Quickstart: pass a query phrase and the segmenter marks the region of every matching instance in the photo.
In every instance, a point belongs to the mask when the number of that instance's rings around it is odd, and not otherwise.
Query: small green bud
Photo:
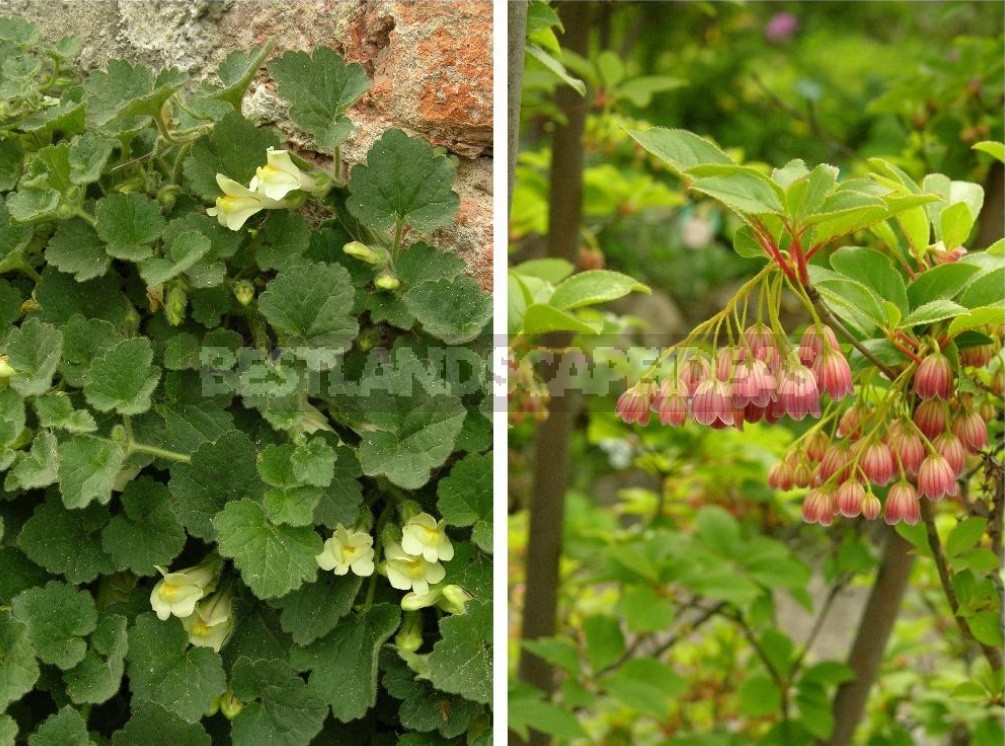
[[[359,241],[354,241],[344,245],[343,252],[348,255],[370,264],[375,265],[386,263],[386,256],[383,256],[373,249]]]
[[[240,305],[245,306],[249,305],[255,296],[255,289],[253,284],[247,280],[240,280],[234,283],[233,292]]]
[[[10,366],[8,357],[5,355],[0,357],[0,379],[6,380],[13,376],[17,371],[11,366]]]
[[[371,328],[367,328],[361,332],[358,338],[358,344],[361,351],[366,352],[370,350],[379,342],[380,336],[378,330]]]
[[[122,193],[132,193],[140,191],[144,189],[146,185],[146,179],[140,175],[121,182],[114,187],[115,191]]]
[[[176,185],[170,184],[163,187],[158,191],[157,200],[166,210],[170,210],[175,206],[180,188]]]
[[[421,615],[417,612],[407,612],[404,616],[404,620],[399,630],[394,639],[396,647],[401,651],[412,653],[416,652],[422,645],[423,641],[422,634],[422,624]]]
[[[115,425],[111,430],[110,434],[111,440],[122,444],[128,440],[128,435],[123,425]]]
[[[220,707],[220,711],[228,720],[232,720],[240,713],[243,708],[243,704],[230,689],[221,696]]]
[[[375,278],[375,286],[380,289],[393,291],[400,287],[400,283],[399,279],[389,272],[383,272]]]
[[[454,614],[464,614],[466,611],[466,603],[471,600],[472,596],[460,586],[453,584],[443,586],[442,593],[443,598],[439,603],[440,608],[449,613]]]
[[[221,694],[216,696],[212,697],[210,704],[208,708],[204,713],[204,717],[211,717],[215,715],[220,710],[220,706]]]
[[[422,507],[419,503],[413,500],[403,500],[399,505],[399,513],[403,522],[407,522],[411,518],[423,512]]]
[[[177,326],[184,322],[186,313],[187,299],[187,294],[184,288],[178,286],[174,286],[168,291],[165,301],[165,314],[170,325]]]

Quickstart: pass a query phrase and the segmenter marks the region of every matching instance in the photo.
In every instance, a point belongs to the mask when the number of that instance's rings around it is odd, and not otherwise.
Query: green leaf
[[[437,508],[449,526],[472,527],[472,541],[486,553],[492,553],[492,459],[490,454],[479,455],[471,453],[455,465],[448,476],[440,481],[437,488],[438,500]]]
[[[935,300],[942,299],[952,299],[967,285],[978,270],[974,265],[959,263],[953,263],[942,265],[937,265],[917,276],[909,285],[907,291],[911,307],[916,308]]]
[[[602,679],[602,684],[609,694],[629,708],[649,714],[659,719],[667,717],[672,700],[686,689],[684,679],[664,663],[653,659],[640,658],[627,661],[612,674]]]
[[[89,405],[101,412],[114,411],[123,415],[135,415],[143,413],[151,407],[151,396],[160,379],[160,368],[151,365],[153,353],[150,341],[144,336],[121,341],[117,345],[94,360],[84,383],[84,393]]]
[[[781,693],[773,680],[764,675],[756,675],[744,681],[739,690],[740,707],[743,714],[748,717],[761,717],[777,711],[781,703]]]
[[[997,610],[989,612],[981,612],[968,617],[968,621],[974,636],[981,644],[999,648],[1003,645],[1003,635],[1000,614]]]
[[[11,332],[7,340],[6,349],[9,365],[16,371],[10,379],[10,386],[22,396],[36,396],[43,393],[49,389],[62,353],[63,338],[59,329],[32,316],[23,322],[21,326]]]
[[[873,289],[882,298],[895,304],[904,314],[909,311],[908,295],[903,278],[894,266],[889,258],[877,250],[858,247],[843,247],[831,255],[830,260],[832,266],[836,271]]]
[[[121,498],[123,512],[113,517],[102,533],[102,546],[115,564],[116,570],[129,570],[140,576],[156,574],[155,565],[168,566],[181,551],[185,542],[185,532],[178,524],[168,505],[171,497],[167,487],[146,475],[130,482],[122,493]]]
[[[490,602],[474,601],[468,603],[466,614],[444,617],[440,623],[441,638],[434,646],[429,658],[429,679],[436,688],[446,692],[457,694],[471,701],[487,704],[492,701],[492,606]]]
[[[947,556],[951,559],[974,547],[978,544],[984,533],[987,521],[983,518],[975,517],[969,517],[957,524],[952,530],[946,540],[945,548]]]
[[[63,198],[74,186],[70,180],[69,145],[65,143],[43,147],[29,157],[18,191],[8,197],[6,206],[13,221],[20,224],[36,223],[54,218]]]
[[[828,686],[835,686],[855,679],[855,673],[848,665],[835,661],[821,661],[808,668],[803,674],[803,680],[815,682]]]
[[[142,262],[140,269],[140,273],[147,286],[161,285],[170,280],[188,271],[210,251],[211,245],[210,239],[195,231],[187,231],[174,238],[164,257],[153,257]]]
[[[100,178],[104,169],[116,146],[116,141],[96,132],[87,132],[74,139],[70,146],[68,157],[70,172],[70,182],[79,185],[84,185],[97,182]]]
[[[91,638],[91,644],[82,661],[65,674],[68,695],[75,704],[100,704],[110,699],[117,694],[121,687],[125,657],[128,646],[128,640],[126,630],[128,621],[124,615],[110,614],[100,619],[97,627]]]
[[[117,325],[124,321],[130,307],[125,295],[121,292],[119,280],[107,276],[82,283],[48,266],[43,272],[41,282],[36,285],[34,295],[42,307],[39,316],[43,321],[65,325],[77,314],[86,319],[98,319]],[[83,328],[89,326],[85,321]],[[64,336],[68,333],[64,327]]]
[[[111,262],[111,258],[106,251],[105,246],[94,229],[82,219],[75,218],[59,223],[45,250],[46,261],[57,268],[62,272],[73,275],[76,280],[84,281],[105,275]]]
[[[101,239],[107,243],[106,250],[111,257],[137,262],[153,255],[153,249],[150,245],[160,237],[166,224],[160,213],[158,203],[142,195],[133,193],[126,194],[115,193],[99,200],[95,206],[96,230]]]
[[[709,506],[701,509],[695,519],[695,534],[709,549],[727,557],[734,555],[741,540],[739,524],[736,519],[725,510],[716,506]]]
[[[111,740],[111,746],[147,746],[158,743],[171,744],[171,746],[211,746],[211,740],[209,736],[198,722],[187,722],[157,704],[146,703],[133,703],[130,721],[124,727],[113,734]]]
[[[334,476],[336,457],[335,450],[320,437],[315,437],[297,445],[290,455],[290,463],[293,477],[301,484],[311,485],[317,487],[326,487],[331,484]]]
[[[190,463],[179,463],[172,466],[169,488],[174,501],[172,506],[175,516],[193,536],[212,541],[217,537],[211,520],[229,503],[247,497],[257,501],[265,491],[256,469],[256,453],[250,438],[242,432],[230,432],[221,436],[214,442],[208,441],[201,444],[192,455]]]
[[[354,295],[348,272],[340,265],[304,262],[282,269],[259,297],[259,310],[273,328],[287,337],[290,345],[302,344],[321,346],[334,353],[345,351],[358,333],[358,322],[352,315]]]
[[[34,514],[25,523],[18,537],[18,545],[27,557],[33,562],[51,572],[64,575],[71,583],[83,583],[92,581],[101,574],[109,574],[115,570],[111,562],[102,550],[100,533],[108,521],[108,511],[98,506],[92,506],[79,510],[69,510],[53,495],[35,509]]]
[[[957,202],[943,209],[940,216],[941,226],[941,237],[947,249],[953,249],[962,245],[966,242],[974,225],[976,217],[971,211],[970,207],[965,202]]]
[[[78,711],[68,705],[46,719],[34,734],[28,738],[28,746],[94,746],[94,742],[90,738],[85,721]]]
[[[823,207],[827,198],[834,188],[838,174],[838,169],[827,164],[819,164],[807,175],[797,179],[786,187],[785,201],[789,211],[794,216],[797,224],[802,224],[808,216],[813,215]]]
[[[987,153],[1000,162],[1005,163],[1005,146],[1002,142],[990,141],[982,141],[973,145],[972,149]]]
[[[60,443],[58,455],[59,461],[58,469],[61,495],[67,508],[75,509],[86,507],[93,499],[105,505],[110,499],[115,478],[124,463],[125,455],[123,447],[116,443],[85,435],[79,435]]]
[[[240,657],[231,670],[231,687],[235,695],[244,703],[244,707],[232,722],[231,737],[234,746],[259,746],[263,744],[283,744],[287,746],[307,746],[321,729],[329,707],[294,671],[284,660],[263,660],[253,661],[246,657]]]
[[[511,268],[512,272],[525,277],[534,277],[554,285],[569,277],[576,269],[572,263],[563,259],[551,258],[544,258],[525,261]]]
[[[626,588],[619,604],[619,612],[624,619],[628,629],[633,632],[655,632],[668,629],[674,620],[673,605],[670,600],[659,595],[657,591],[648,586],[631,586]]]
[[[442,280],[451,280],[463,272],[466,266],[464,260],[455,253],[437,249],[425,243],[420,242],[408,247],[395,262],[395,270],[403,283],[407,286],[417,285],[424,282]]]
[[[197,141],[183,167],[184,174],[191,189],[204,200],[213,200],[222,193],[216,181],[216,174],[220,173],[242,184],[249,183],[257,168],[266,164],[268,147],[280,147],[281,140],[274,131],[257,127],[237,112],[230,112],[217,123],[210,135]]]
[[[34,587],[23,592],[12,600],[13,617],[27,626],[28,635],[37,656],[44,663],[55,665],[64,670],[72,668],[82,660],[86,651],[86,644],[82,638],[94,631],[97,617],[93,598],[87,592],[58,581],[52,581],[43,587]]]
[[[267,599],[282,596],[298,588],[306,581],[312,581],[318,572],[315,557],[323,550],[320,538],[311,527],[294,527],[270,523],[261,505],[249,499],[243,499],[228,504],[212,521],[217,533],[220,554],[233,560],[244,581],[259,598]]]
[[[144,116],[158,117],[164,104],[170,96],[184,85],[186,77],[178,71],[170,68],[164,70],[155,77],[151,69],[143,65],[133,65],[122,60],[110,60],[105,71],[93,71],[84,83],[88,121],[99,127],[112,124],[113,120],[123,117]]]
[[[974,308],[953,319],[948,328],[947,333],[951,338],[971,330],[991,325],[991,326],[1005,323],[1005,308],[1000,304]]]
[[[547,70],[562,82],[575,90],[580,96],[585,96],[586,90],[585,83],[569,74],[564,65],[554,56],[538,45],[533,43],[526,43],[525,48],[525,53],[537,61]]]
[[[715,145],[695,134],[684,130],[657,127],[644,131],[629,131],[629,135],[644,148],[661,160],[669,164],[676,173],[681,174],[696,166],[710,164],[734,165],[733,160]]]
[[[764,249],[757,240],[753,230],[750,226],[744,225],[739,228],[733,235],[733,245],[734,249],[739,256],[749,259],[764,259],[767,255]]]
[[[134,703],[150,702],[159,705],[190,723],[197,723],[209,707],[212,698],[226,690],[226,680],[220,656],[210,648],[189,646],[188,638],[181,624],[174,618],[162,623],[152,612],[138,615],[129,631],[128,674]]]
[[[410,411],[389,431],[371,431],[363,433],[359,448],[359,458],[363,473],[369,476],[385,476],[394,484],[404,489],[418,489],[429,481],[432,469],[442,464],[453,451],[455,441],[461,430],[465,416],[465,409],[458,399],[446,397],[434,397],[421,402]]]
[[[936,322],[955,317],[966,312],[965,308],[950,300],[940,299],[925,304],[915,309],[901,321],[901,328],[907,328],[922,325],[928,325]]]
[[[779,188],[766,176],[748,169],[738,170],[744,167],[732,166],[733,172],[696,179],[689,184],[692,190],[705,194],[721,202],[730,209],[740,214],[761,214],[765,213],[780,214],[784,212],[779,193]]]
[[[523,329],[516,332],[528,335],[544,334],[556,331],[569,331],[584,334],[598,334],[602,328],[602,324],[582,319],[572,313],[560,310],[550,305],[537,303],[527,307],[523,320]]]
[[[590,270],[573,275],[557,286],[549,301],[550,305],[565,311],[615,300],[633,292],[650,293],[650,289],[627,275],[607,270]]]
[[[425,332],[452,345],[468,342],[476,337],[492,317],[492,299],[490,294],[480,289],[472,278],[464,276],[455,279],[424,282],[410,288],[402,298],[406,308],[422,325]]]
[[[235,110],[240,111],[241,103],[248,86],[273,48],[271,41],[261,46],[252,49],[247,52],[236,50],[230,53],[218,66],[218,74],[224,86],[221,90],[214,92],[213,98],[229,103]]]
[[[0,610],[0,648],[3,652],[0,656],[3,664],[0,668],[0,709],[5,710],[9,704],[16,701],[32,690],[39,676],[40,671],[36,661],[34,649],[29,638],[27,625],[15,619],[9,611]]]
[[[400,130],[390,129],[370,147],[365,164],[357,164],[351,171],[347,206],[351,214],[365,225],[376,230],[388,231],[398,225],[407,225],[418,231],[427,233],[450,223],[459,206],[459,196],[452,188],[455,178],[455,167],[445,156],[435,154],[431,146],[421,139],[410,137]]]
[[[428,682],[412,671],[406,663],[396,652],[387,649],[381,659],[380,666],[384,673],[382,681],[385,690],[393,697],[402,701],[397,716],[405,730],[423,732],[437,732],[446,738],[455,738],[468,730],[473,720],[484,712],[484,708],[479,704],[438,691]]]
[[[1005,268],[999,267],[977,277],[964,291],[958,301],[964,306],[971,309],[979,307],[1001,304],[1005,287]]]
[[[308,583],[277,601],[282,608],[280,619],[282,629],[290,634],[296,644],[303,646],[308,645],[330,632],[350,610],[362,583],[362,578],[354,575],[339,576],[323,571],[316,582]]]
[[[9,472],[4,483],[4,489],[11,492],[18,490],[40,489],[56,482],[58,477],[57,472],[57,440],[50,432],[44,430],[37,432],[29,452],[20,452],[16,462]]]
[[[19,268],[24,262],[23,253],[33,237],[33,229],[29,227],[14,225],[11,221],[7,205],[0,201],[0,273]]]
[[[520,647],[547,662],[577,677],[581,676],[581,667],[579,659],[579,654],[575,646],[571,641],[559,638],[539,638],[532,640],[523,640]]]
[[[313,137],[320,150],[330,153],[351,133],[352,125],[345,115],[346,111],[365,94],[370,85],[364,69],[358,62],[346,65],[341,55],[327,47],[320,46],[315,48],[312,55],[302,52],[288,52],[268,65],[269,73],[277,83],[279,95],[291,103],[290,118]]]
[[[617,619],[611,616],[596,614],[588,617],[584,620],[583,625],[587,658],[593,671],[597,673],[616,661],[625,651],[625,640]]]
[[[291,652],[291,661],[297,670],[310,670],[309,688],[331,706],[335,719],[344,722],[360,718],[376,704],[378,677],[378,656],[381,648],[399,626],[400,610],[397,605],[378,604],[343,618],[331,633],[306,648],[294,648]]]

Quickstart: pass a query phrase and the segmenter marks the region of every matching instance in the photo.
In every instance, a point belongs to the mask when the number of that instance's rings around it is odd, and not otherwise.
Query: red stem
[[[921,358],[911,350],[897,342],[895,335],[893,336],[888,335],[888,340],[900,351],[906,356],[918,363],[922,362]]]

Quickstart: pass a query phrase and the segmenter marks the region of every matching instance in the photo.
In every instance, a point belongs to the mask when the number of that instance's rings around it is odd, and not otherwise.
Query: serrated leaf
[[[767,176],[740,166],[722,167],[729,168],[732,172],[695,179],[689,186],[692,190],[705,194],[721,202],[727,207],[740,214],[761,214],[765,213],[780,214],[784,211],[779,194],[779,189]],[[704,167],[696,167],[695,171]]]
[[[209,136],[201,139],[193,146],[191,154],[184,163],[183,170],[189,185],[198,196],[208,201],[213,200],[222,193],[216,181],[216,174],[220,173],[242,184],[249,183],[257,167],[265,165],[267,158],[266,152],[269,147],[279,147],[282,143],[274,131],[257,127],[237,112],[230,112],[217,123]]]
[[[438,500],[437,508],[448,525],[463,527],[473,526],[472,538],[482,551],[492,553],[492,455],[470,454],[454,465],[448,477],[441,480],[437,487]]]
[[[44,663],[55,665],[64,670],[71,668],[83,659],[86,649],[83,638],[95,629],[97,617],[93,598],[87,592],[57,581],[51,581],[43,587],[37,587],[26,590],[12,600],[13,617],[27,626],[28,635],[37,656]]]
[[[910,303],[912,308],[917,308],[929,302],[941,299],[952,299],[961,291],[978,271],[977,267],[973,265],[957,263],[934,266],[916,277],[909,285],[907,290]]]
[[[439,622],[442,639],[435,644],[429,658],[430,680],[436,688],[446,692],[458,694],[469,700],[485,704],[492,700],[492,606],[489,602],[474,601],[468,603],[466,614],[446,617]]]
[[[724,152],[711,142],[695,134],[684,130],[656,127],[645,131],[629,131],[630,136],[644,148],[671,167],[676,173],[681,174],[696,166],[707,164],[733,165],[735,163]]]
[[[110,500],[114,481],[125,460],[124,448],[119,444],[95,437],[80,434],[60,443],[58,455],[58,474],[63,502],[67,508],[76,509],[83,508],[93,501],[105,504]]]
[[[978,544],[984,533],[987,521],[978,517],[971,517],[962,521],[955,526],[947,537],[945,546],[947,557],[953,558],[974,547]]]
[[[126,630],[128,621],[124,615],[110,614],[100,619],[97,628],[91,637],[91,644],[82,661],[65,674],[68,695],[75,704],[99,704],[111,699],[120,689],[124,668],[124,664],[128,643]]]
[[[9,381],[12,388],[24,397],[35,396],[43,393],[49,389],[62,353],[63,337],[58,328],[35,317],[30,317],[8,335],[6,347],[9,365],[16,371]]]
[[[481,290],[472,278],[464,276],[450,280],[443,280],[421,283],[412,287],[402,297],[405,307],[422,325],[425,332],[449,344],[462,344],[475,338],[492,316],[492,300],[490,294]]]
[[[313,137],[320,150],[331,153],[351,133],[352,125],[345,115],[346,111],[365,94],[369,87],[369,81],[362,65],[355,63],[346,64],[341,56],[332,49],[323,46],[315,48],[312,55],[302,52],[288,52],[268,65],[269,72],[277,84],[279,94],[291,103],[290,118]]]
[[[155,703],[137,703],[133,705],[130,720],[124,727],[113,734],[111,740],[112,746],[148,746],[155,743],[164,743],[173,746],[211,746],[211,739],[198,722],[189,723]]]
[[[343,618],[331,633],[306,648],[296,648],[290,652],[294,668],[310,671],[309,687],[331,706],[334,717],[340,721],[347,722],[361,717],[376,703],[378,678],[378,656],[381,648],[398,627],[401,611],[396,605],[378,604]]]
[[[381,668],[384,672],[382,682],[385,689],[391,696],[402,701],[398,711],[398,717],[403,727],[411,731],[424,732],[437,732],[446,738],[455,738],[467,730],[472,720],[485,710],[481,705],[454,695],[449,695],[437,690],[429,683],[413,672],[397,653],[387,649],[381,659]]]
[[[411,226],[416,231],[429,232],[449,224],[459,205],[459,196],[452,188],[455,178],[455,166],[444,156],[435,154],[431,146],[421,139],[410,137],[400,130],[387,130],[370,148],[365,163],[356,165],[351,172],[347,207],[354,217],[370,228],[386,231],[399,224]]]
[[[96,132],[87,132],[74,139],[70,146],[68,157],[70,172],[70,181],[78,185],[90,184],[98,181],[110,157],[116,146],[116,141]]]
[[[160,369],[152,365],[153,351],[149,339],[142,337],[125,339],[93,361],[84,383],[84,394],[89,404],[100,412],[114,411],[123,415],[136,415],[147,411],[151,405],[151,396],[160,379]]]
[[[465,415],[464,407],[458,399],[445,397],[434,397],[421,402],[408,412],[391,431],[364,432],[359,449],[359,458],[363,473],[369,476],[385,476],[393,483],[405,489],[417,489],[429,481],[432,469],[442,464],[453,450],[455,441],[462,428]]]
[[[338,576],[328,572],[322,572],[317,582],[308,583],[277,601],[282,608],[280,619],[283,630],[289,633],[296,644],[303,646],[308,645],[327,634],[337,625],[338,621],[351,611],[353,602],[364,579],[355,575]]]
[[[960,304],[971,309],[979,307],[1001,304],[1005,290],[1005,268],[999,267],[982,274],[975,278],[962,293],[959,299]]]
[[[231,736],[234,746],[259,746],[263,744],[283,744],[287,746],[306,746],[321,729],[329,707],[294,671],[284,660],[263,660],[253,661],[246,657],[237,659],[231,671],[231,686],[236,696],[245,703],[243,709],[232,722]]]
[[[843,247],[831,255],[830,260],[832,267],[840,273],[875,290],[879,297],[894,303],[904,314],[909,311],[908,295],[903,278],[889,258],[877,250],[859,247]]]
[[[947,333],[950,338],[956,337],[965,332],[991,325],[992,326],[1005,323],[1005,307],[999,304],[987,306],[970,309],[954,319],[949,325]]]
[[[459,275],[465,268],[465,263],[458,255],[452,252],[437,249],[425,243],[419,242],[407,248],[395,262],[395,270],[402,282],[409,286],[428,281],[443,280],[449,280]]]
[[[57,481],[57,440],[50,432],[43,430],[37,433],[30,450],[25,452],[20,452],[17,460],[8,473],[4,483],[4,489],[13,492],[18,490],[41,489]]]
[[[117,570],[129,570],[140,576],[157,574],[155,565],[168,566],[181,551],[185,543],[185,532],[178,524],[169,507],[170,494],[168,488],[147,476],[143,476],[130,482],[121,495],[122,513],[114,516],[102,532],[102,547],[111,558]]]
[[[212,521],[217,533],[220,554],[233,560],[244,581],[259,598],[273,598],[285,595],[301,586],[304,582],[313,580],[317,572],[315,557],[323,549],[321,540],[311,527],[295,527],[270,523],[262,506],[248,499],[243,499],[228,504]]]
[[[354,292],[348,273],[342,266],[324,263],[300,263],[281,270],[259,297],[259,310],[273,328],[287,337],[291,345],[301,344],[322,346],[333,352],[339,352],[347,348],[358,332],[358,322],[352,315]]]
[[[141,276],[148,286],[160,285],[186,272],[207,255],[211,247],[210,239],[195,231],[189,231],[180,234],[173,240],[164,257],[154,257],[143,261],[140,267]]]
[[[965,308],[952,301],[944,299],[939,299],[925,304],[916,308],[906,317],[901,321],[901,327],[906,328],[921,325],[927,325],[950,318],[953,318],[966,312]]]
[[[243,498],[259,499],[264,491],[264,486],[257,474],[255,449],[249,437],[240,431],[221,435],[215,442],[204,442],[192,455],[190,463],[179,463],[172,466],[169,488],[174,500],[173,513],[192,535],[209,540],[217,538],[211,521],[228,503]]]
[[[111,263],[111,258],[106,251],[105,247],[94,228],[81,219],[74,218],[59,223],[45,250],[46,261],[57,268],[62,272],[73,275],[76,280],[84,281],[104,275]]]
[[[32,239],[33,231],[31,227],[15,225],[11,222],[11,216],[6,204],[0,201],[0,272],[6,272],[19,267],[23,262],[23,252]]]
[[[27,625],[19,621],[7,610],[0,610],[0,648],[3,652],[0,656],[3,664],[0,668],[0,709],[5,710],[9,704],[19,699],[30,691],[39,677],[39,668],[36,661],[34,649],[29,638]]]
[[[64,325],[74,316],[78,314],[86,319],[98,319],[117,325],[123,321],[130,307],[128,301],[121,290],[119,280],[108,276],[85,282],[77,282],[70,276],[59,272],[48,266],[42,273],[42,281],[35,286],[34,296],[41,306],[39,317],[44,321]]]
[[[246,52],[238,50],[232,52],[218,65],[218,74],[224,87],[220,90],[213,93],[213,98],[229,103],[235,110],[240,111],[242,100],[248,86],[271,51],[273,46],[271,41],[259,47],[254,48]]]
[[[90,582],[100,575],[113,572],[112,562],[102,551],[100,531],[108,522],[108,511],[96,505],[80,510],[69,510],[53,495],[37,507],[31,517],[24,524],[18,537],[18,546],[31,561],[53,573],[63,574],[71,583]]]
[[[150,245],[160,237],[166,224],[160,213],[158,203],[140,194],[132,193],[127,194],[115,193],[99,200],[95,206],[96,231],[102,240],[106,242],[106,251],[112,257],[136,262],[150,257],[154,251]]]
[[[69,147],[66,142],[44,147],[29,156],[17,191],[8,197],[6,206],[13,222],[24,225],[44,221],[54,218],[63,198],[74,186],[70,180]]]
[[[134,701],[155,703],[191,723],[198,722],[209,707],[212,697],[223,693],[226,688],[226,680],[220,656],[209,648],[189,646],[187,636],[181,624],[174,618],[162,623],[153,613],[146,613],[137,617],[129,631],[128,674]]]
[[[117,118],[139,116],[160,116],[161,108],[166,100],[186,82],[186,77],[178,71],[169,68],[162,71],[155,77],[151,69],[143,65],[134,65],[122,60],[110,60],[105,71],[95,71],[90,74],[85,83],[88,120],[98,127],[109,125]]]
[[[49,716],[28,739],[28,746],[95,746],[89,735],[85,721],[78,711],[67,705],[54,714]]]

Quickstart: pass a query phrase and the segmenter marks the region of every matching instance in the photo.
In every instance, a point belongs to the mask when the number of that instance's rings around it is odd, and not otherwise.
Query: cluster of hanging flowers
[[[741,344],[720,347],[713,356],[691,349],[679,351],[673,361],[673,371],[658,383],[652,379],[642,379],[618,398],[616,413],[627,423],[647,424],[654,414],[663,425],[680,426],[690,421],[718,429],[762,421],[773,423],[786,415],[794,420],[820,416],[822,394],[837,402],[854,391],[851,369],[831,329],[819,322],[807,328],[797,349],[783,336],[777,335],[765,324],[759,322],[743,330]]]

